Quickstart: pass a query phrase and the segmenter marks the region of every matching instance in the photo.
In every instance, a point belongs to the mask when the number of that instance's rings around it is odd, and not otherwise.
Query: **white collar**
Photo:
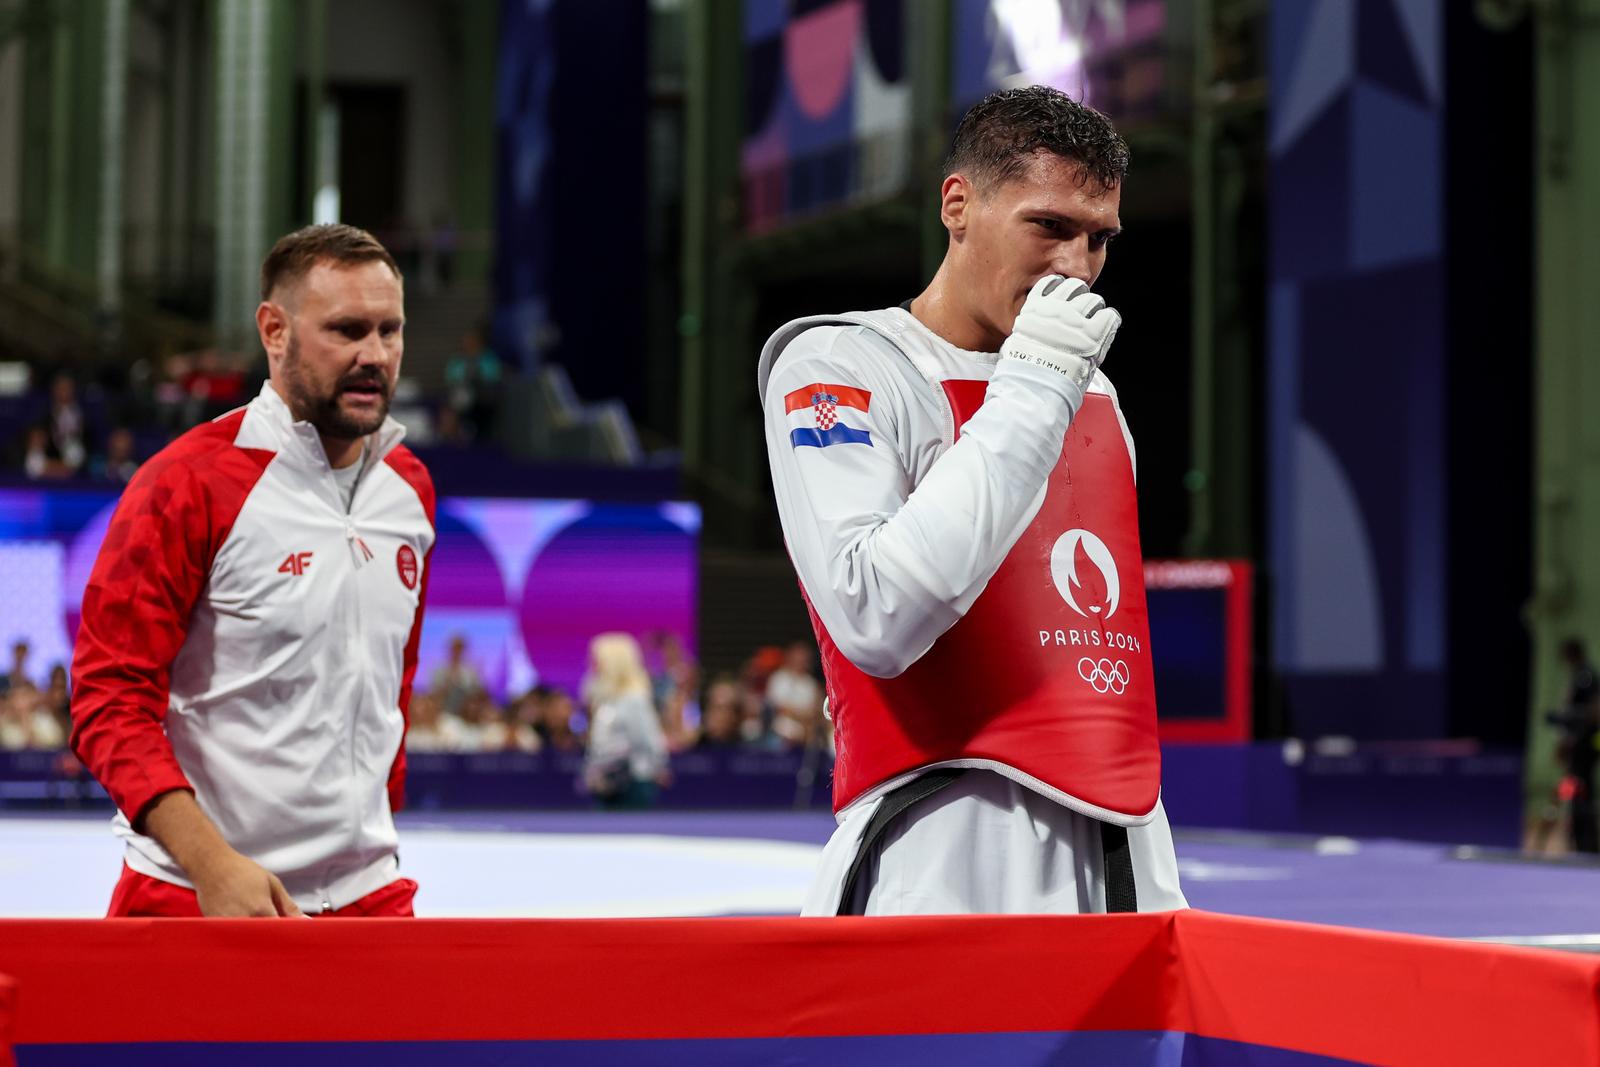
[[[289,407],[273,386],[269,378],[263,385],[257,397],[249,406],[277,430],[300,442],[322,465],[330,467],[319,433],[309,422],[294,419]],[[365,439],[365,458],[370,466],[382,461],[404,438],[406,431],[404,426],[391,416],[386,416],[382,425]]]

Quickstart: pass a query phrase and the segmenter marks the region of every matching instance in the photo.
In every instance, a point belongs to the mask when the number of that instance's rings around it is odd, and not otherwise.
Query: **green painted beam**
[[[296,149],[294,133],[295,87],[298,76],[297,55],[302,43],[297,32],[297,14],[294,3],[273,2],[269,7],[266,48],[268,59],[266,99],[268,103],[267,146],[265,157],[269,168],[264,220],[264,238],[267,244],[259,250],[262,256],[279,236],[309,221],[309,214],[302,205],[294,202]]]
[[[327,0],[300,0],[300,20],[304,31],[300,48],[304,56],[304,82],[301,88],[302,132],[301,140],[302,170],[301,180],[303,202],[295,205],[297,222],[313,221],[315,200],[323,172],[321,124],[320,120],[326,89]]]
[[[941,220],[941,170],[959,116],[952,115],[952,21],[951,0],[925,0],[907,9],[907,49],[911,58],[912,100],[912,168],[907,200],[917,213],[922,277],[930,280],[940,267],[949,246],[949,235]]]
[[[1567,0],[1537,6],[1538,116],[1535,389],[1535,589],[1527,614],[1534,640],[1526,779],[1530,818],[1540,815],[1559,773],[1552,757],[1555,735],[1543,721],[1543,712],[1558,706],[1567,677],[1556,656],[1560,641],[1570,635],[1582,637],[1600,653],[1600,435],[1600,303],[1594,292],[1600,276],[1600,0]]]
[[[728,456],[728,420],[713,416],[725,401],[749,400],[747,395],[734,396],[733,377],[748,394],[751,374],[733,375],[740,342],[732,334],[739,299],[728,251],[737,244],[740,213],[738,151],[741,126],[741,55],[742,5],[726,0],[690,0],[687,7],[685,106],[685,146],[683,309],[679,325],[682,346],[681,428],[685,471],[693,478],[718,482],[712,470]]]
[[[460,0],[452,10],[458,35],[460,60],[455,84],[456,101],[453,151],[456,157],[453,212],[457,231],[470,235],[491,234],[494,228],[495,152],[495,89],[498,59],[499,4],[496,0]],[[456,282],[488,287],[494,249],[469,242],[455,257]]]

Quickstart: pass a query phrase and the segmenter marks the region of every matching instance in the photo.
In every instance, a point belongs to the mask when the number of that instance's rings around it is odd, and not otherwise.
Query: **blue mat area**
[[[1558,937],[1600,935],[1600,864],[1459,859],[1453,847],[1409,842],[1186,832],[1179,829],[1177,845],[1185,893],[1194,907],[1227,913],[1449,937]],[[680,837],[754,838],[821,845],[833,831],[834,819],[823,812],[745,812],[685,813],[462,813],[402,816],[401,827],[479,831],[592,834],[659,834]]]
[[[822,846],[834,829],[831,815],[803,811],[619,813],[583,812],[413,813],[400,816],[402,867],[424,883],[417,905],[422,914],[504,916],[791,914],[797,911]],[[1404,842],[1180,831],[1177,848],[1183,887],[1192,906],[1216,912],[1440,936],[1499,939],[1600,949],[1600,866],[1578,863],[1462,859],[1452,847]],[[102,914],[122,860],[105,816],[13,817],[0,815],[0,914],[11,916],[90,916]]]

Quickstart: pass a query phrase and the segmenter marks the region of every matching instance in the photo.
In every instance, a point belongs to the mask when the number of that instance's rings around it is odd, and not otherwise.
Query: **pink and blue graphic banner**
[[[588,639],[603,631],[673,634],[692,654],[696,632],[699,508],[689,503],[614,504],[588,501],[442,497],[437,508],[438,539],[432,557],[427,609],[419,652],[418,683],[423,686],[446,657],[451,639],[461,636],[486,687],[498,698],[520,693],[538,682],[574,691],[585,671]],[[69,663],[83,592],[117,499],[112,493],[38,489],[0,491],[0,647],[25,639],[33,646],[31,660],[42,673],[57,663]]]

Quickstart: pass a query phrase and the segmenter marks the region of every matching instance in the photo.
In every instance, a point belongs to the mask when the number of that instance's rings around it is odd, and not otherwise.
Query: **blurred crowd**
[[[542,684],[499,703],[485,686],[465,637],[452,638],[447,657],[413,700],[407,749],[414,752],[566,751],[585,755],[585,787],[603,803],[614,800],[617,806],[644,806],[652,800],[654,789],[668,784],[668,756],[683,751],[738,748],[773,751],[831,747],[832,737],[824,712],[823,687],[816,675],[816,650],[809,641],[757,649],[736,673],[719,673],[707,680],[675,634],[654,633],[642,645],[627,634],[601,634],[591,642],[588,671],[574,693]]]
[[[0,447],[4,468],[38,481],[93,480],[116,485],[126,484],[141,463],[185,430],[246,403],[258,393],[267,375],[266,360],[211,349],[134,362],[127,370],[90,375],[65,361],[52,368],[0,361]],[[492,439],[502,380],[502,364],[479,329],[468,330],[443,366],[444,387],[432,395],[402,376],[393,399],[392,414],[406,426],[411,444],[465,446]]]
[[[65,665],[56,664],[44,672],[36,672],[30,662],[31,650],[28,643],[19,641],[13,645],[10,667],[0,678],[0,751],[65,749],[70,727],[68,681]]]
[[[829,742],[814,646],[807,642],[756,649],[737,673],[718,673],[703,683],[700,669],[674,635],[656,633],[637,649],[639,661],[652,660],[654,668],[646,674],[649,702],[670,753],[700,748],[740,747],[779,750]],[[594,662],[576,694],[541,684],[500,704],[485,688],[464,637],[452,639],[447,660],[434,671],[426,690],[414,697],[408,748],[419,751],[583,750],[596,704],[600,703],[601,671]]]
[[[501,702],[486,687],[465,637],[452,638],[447,657],[413,697],[406,748],[415,753],[570,752],[583,761],[583,786],[602,806],[643,807],[653,803],[657,789],[670,785],[669,760],[674,753],[717,750],[832,750],[831,725],[826,718],[814,644],[802,642],[756,649],[736,673],[718,673],[707,679],[675,634],[650,633],[642,644],[629,634],[600,634],[591,643],[588,671],[574,692],[541,684]],[[9,669],[0,678],[0,751],[64,751],[70,731],[68,671],[63,663],[36,670],[28,642],[13,644]]]

